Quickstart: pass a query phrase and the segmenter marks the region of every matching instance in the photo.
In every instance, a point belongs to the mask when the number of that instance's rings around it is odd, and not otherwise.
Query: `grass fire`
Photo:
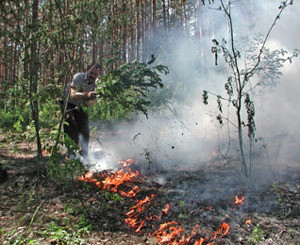
[[[113,172],[107,172],[96,174],[90,171],[83,175],[78,177],[78,180],[87,183],[93,184],[98,188],[107,189],[113,192],[117,192],[121,195],[130,198],[136,197],[136,196],[141,189],[137,186],[134,186],[130,191],[125,192],[117,188],[128,182],[134,183],[134,179],[139,175],[139,171],[132,172],[130,168],[131,164],[137,163],[131,159],[128,159],[119,163],[123,166],[120,170]],[[201,238],[195,241],[195,237],[199,236],[197,229],[199,225],[194,226],[191,235],[185,237],[183,228],[175,221],[171,221],[160,224],[158,229],[148,234],[150,236],[156,238],[158,243],[163,244],[172,244],[176,245],[183,244],[213,244],[217,238],[221,238],[227,234],[230,228],[230,226],[225,222],[222,223],[217,231],[211,233],[211,237]],[[136,200],[136,204],[130,208],[130,211],[126,213],[127,218],[123,221],[126,223],[137,233],[142,232],[144,226],[151,227],[155,227],[154,221],[160,221],[163,214],[166,218],[171,205],[168,204],[162,209],[160,214],[153,214],[148,212],[148,207],[155,204],[155,194],[150,195],[141,200]],[[241,200],[236,196],[235,205],[242,204],[244,200],[243,196]]]
[[[199,220],[193,219],[195,223],[190,231],[183,227],[180,223],[186,224],[181,219],[175,220],[172,214],[172,205],[167,203],[162,207],[159,199],[164,196],[155,189],[155,193],[150,193],[145,196],[145,191],[143,186],[147,181],[147,177],[137,170],[134,173],[130,168],[132,164],[136,165],[138,163],[131,159],[120,162],[120,170],[108,172],[96,173],[88,172],[84,175],[78,177],[78,180],[94,185],[98,188],[103,189],[118,193],[122,196],[126,197],[127,201],[131,203],[133,198],[133,204],[128,211],[124,213],[126,217],[123,217],[123,221],[136,233],[140,235],[144,234],[148,240],[155,238],[157,244],[204,244],[223,244],[222,239],[226,238],[232,229],[229,223],[233,223],[236,228],[236,222],[243,227],[242,220],[236,221],[241,216],[234,213],[239,211],[240,206],[244,204],[245,200],[245,196],[241,196],[235,195],[235,197],[231,196],[231,203],[228,201],[227,205],[233,205],[234,209],[225,211],[218,207],[212,208],[212,206],[203,207],[198,211],[207,212],[211,212],[215,214],[219,214],[223,221],[216,227],[215,231],[205,232],[201,228],[201,223],[202,216],[198,216]],[[247,229],[251,230],[252,219],[248,219],[245,223]],[[141,186],[135,185],[137,180]],[[123,190],[128,188],[128,192]],[[186,227],[191,227],[190,224]],[[193,215],[191,212],[189,215]]]

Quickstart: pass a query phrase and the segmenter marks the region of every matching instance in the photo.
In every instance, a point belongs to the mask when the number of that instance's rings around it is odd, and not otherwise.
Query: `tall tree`
[[[31,57],[30,60],[30,90],[29,90],[31,110],[32,110],[32,115],[34,122],[36,134],[37,144],[37,149],[38,157],[41,158],[42,156],[42,148],[39,130],[40,130],[39,119],[39,106],[37,92],[38,88],[39,72],[39,66],[38,43],[38,28],[39,20],[38,22],[39,4],[39,0],[33,0],[32,7],[32,11],[31,32],[32,34],[30,38],[31,39],[30,52]]]
[[[140,31],[141,27],[140,14],[140,1],[142,0],[136,0],[136,11],[135,9],[136,13],[136,37],[135,41],[136,45],[136,54],[135,56],[138,61],[140,58],[140,41],[141,35]]]

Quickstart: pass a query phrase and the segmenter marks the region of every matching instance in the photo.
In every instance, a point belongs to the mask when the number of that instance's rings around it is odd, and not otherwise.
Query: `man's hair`
[[[99,63],[96,63],[94,62],[92,63],[87,66],[87,70],[90,70],[92,67],[99,68],[101,67]]]

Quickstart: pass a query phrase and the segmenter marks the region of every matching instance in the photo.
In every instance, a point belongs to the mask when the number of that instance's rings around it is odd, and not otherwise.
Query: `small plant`
[[[264,231],[258,226],[260,225],[255,225],[257,226],[254,226],[253,230],[249,239],[249,243],[252,245],[254,245],[261,241],[262,241],[264,233]]]
[[[72,199],[71,203],[66,205],[64,208],[64,211],[72,215],[77,216],[77,215],[85,213],[84,207],[81,204],[80,206],[80,201],[77,199]]]
[[[183,213],[179,213],[178,218],[179,219],[181,220],[184,219],[185,215]]]
[[[272,185],[272,187],[277,197],[277,202],[278,202],[280,206],[281,212],[273,215],[280,215],[280,219],[285,219],[292,211],[292,209],[291,208],[287,208],[284,197],[281,194],[277,183],[275,182],[273,182]]]
[[[13,106],[12,109],[10,110],[4,109],[0,109],[0,128],[4,129],[7,131],[11,131],[19,133],[22,133],[27,125],[28,125],[30,121],[29,118],[30,113],[28,105],[22,103],[21,105],[17,106]],[[8,106],[8,108],[11,108],[11,107]]]
[[[13,227],[11,227],[6,229],[2,228],[0,230],[0,235],[2,236],[0,241],[3,241],[3,244],[11,244],[15,245],[28,244],[34,244],[38,245],[39,244],[37,240],[33,238],[29,238],[29,235],[26,233],[20,232],[20,229]]]
[[[185,206],[185,202],[181,201],[179,201],[179,206],[182,208],[186,207]]]
[[[22,194],[19,200],[18,206],[18,210],[21,212],[25,212],[30,211],[31,205],[33,200],[36,193],[35,185],[33,185],[29,191],[24,191],[23,184],[21,184],[20,189],[21,191],[22,189]]]
[[[86,243],[86,238],[88,237],[91,227],[89,226],[81,227],[77,224],[73,225],[71,224],[63,226],[61,226],[55,223],[56,222],[52,222],[47,226],[49,226],[48,230],[44,231],[44,235],[46,236],[50,235],[58,244],[81,244]]]
[[[65,159],[64,155],[61,154],[59,148],[48,144],[45,148],[46,151],[50,153],[50,157],[48,165],[47,165],[50,177],[55,181],[63,184],[68,185],[69,182],[74,180],[78,176],[84,173],[85,170],[83,165],[79,159]],[[69,154],[74,155],[79,150],[79,146],[72,141],[69,136],[66,136],[64,140],[64,144],[67,148]],[[59,139],[58,144],[63,145],[62,139]]]
[[[109,202],[113,202],[114,204],[118,204],[119,202],[119,204],[123,203],[123,198],[117,193],[113,193],[106,191],[104,194],[104,196],[108,203]]]
[[[180,211],[179,215],[178,216],[179,219],[184,219],[186,216],[186,208],[185,210],[186,203],[183,201],[179,201]]]
[[[51,179],[59,183],[62,183],[66,185],[71,181],[72,182],[75,178],[76,177],[84,173],[84,167],[82,163],[81,163],[79,159],[71,159],[67,160],[63,159],[60,161],[62,162],[56,161],[61,158],[59,156],[55,157],[55,160],[51,159],[48,165],[49,172]]]
[[[114,201],[116,203],[122,203],[123,202],[123,198],[118,194],[116,193],[112,195],[112,201]]]

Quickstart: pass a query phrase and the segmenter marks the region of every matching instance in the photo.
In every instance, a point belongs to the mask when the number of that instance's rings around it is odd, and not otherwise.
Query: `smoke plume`
[[[101,169],[108,168],[113,168],[118,161],[130,158],[136,159],[145,166],[159,167],[177,169],[187,169],[200,167],[201,165],[218,158],[222,159],[221,155],[226,153],[229,145],[229,156],[234,157],[238,156],[237,134],[236,129],[230,125],[221,127],[216,119],[217,111],[217,105],[214,98],[209,98],[209,105],[204,105],[202,101],[202,91],[206,90],[226,96],[223,85],[229,74],[220,54],[219,65],[215,67],[215,59],[211,51],[212,39],[222,40],[224,37],[228,42],[230,36],[227,22],[224,12],[218,10],[219,3],[204,6],[199,21],[206,24],[208,16],[212,24],[209,30],[202,29],[202,37],[179,38],[176,34],[161,38],[152,46],[157,48],[157,61],[169,67],[171,73],[163,78],[168,85],[180,84],[180,90],[176,92],[176,97],[169,106],[159,111],[150,111],[148,120],[144,115],[140,115],[135,121],[125,122],[110,122],[108,127],[102,122],[97,123],[98,130],[93,136],[90,156],[95,168]],[[300,61],[296,57],[292,64],[286,63],[282,71],[283,75],[276,87],[262,87],[263,93],[257,93],[253,95],[256,108],[256,114],[255,118],[257,126],[256,136],[258,140],[254,147],[257,159],[269,164],[276,165],[288,164],[300,161],[300,154],[298,148],[300,141],[298,126],[300,122],[298,100],[299,93]],[[266,0],[268,1],[234,1],[231,9],[233,16],[234,30],[237,47],[243,49],[249,39],[254,38],[259,32],[265,36],[278,13],[280,1]],[[282,14],[270,36],[266,46],[272,50],[283,48],[290,52],[299,47],[300,41],[299,27],[300,23],[300,3],[295,1],[293,5],[288,7]],[[229,110],[231,121],[235,123],[235,111]],[[102,152],[99,156],[94,152]],[[225,110],[228,104],[223,104]]]

